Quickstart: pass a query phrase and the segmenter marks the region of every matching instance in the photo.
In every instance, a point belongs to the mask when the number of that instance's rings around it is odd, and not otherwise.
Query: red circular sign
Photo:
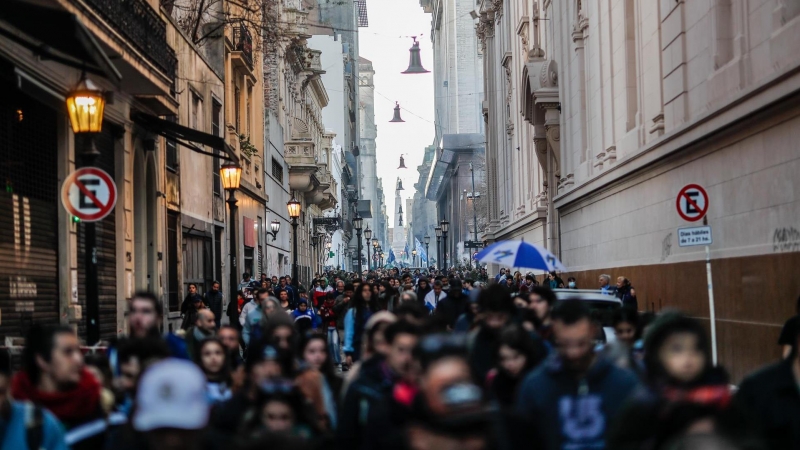
[[[681,189],[676,200],[676,206],[678,213],[684,220],[692,222],[702,219],[708,211],[709,203],[708,195],[704,188],[696,184],[690,184]]]
[[[117,197],[116,185],[110,175],[101,169],[94,167],[85,167],[77,170],[68,176],[62,185],[61,196],[62,203],[68,212],[83,221],[91,222],[102,220],[113,210]]]

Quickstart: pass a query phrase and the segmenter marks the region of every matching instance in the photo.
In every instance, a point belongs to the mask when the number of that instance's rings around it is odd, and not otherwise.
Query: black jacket
[[[734,399],[734,403],[753,423],[769,449],[800,449],[800,392],[792,370],[792,363],[795,361],[791,358],[766,367],[750,375],[742,382]]]
[[[391,404],[394,382],[382,356],[377,355],[363,362],[358,377],[348,389],[345,395],[337,430],[336,438],[339,450],[367,450],[385,448],[385,436],[391,435],[394,428],[391,419]]]
[[[215,314],[215,318],[219,326],[222,316],[223,294],[219,291],[207,291],[204,297],[204,302],[209,309]]]
[[[467,311],[468,297],[463,294],[460,289],[451,289],[447,297],[442,300],[437,304],[436,313],[437,316],[442,316],[446,324],[452,329],[453,329],[460,315]]]

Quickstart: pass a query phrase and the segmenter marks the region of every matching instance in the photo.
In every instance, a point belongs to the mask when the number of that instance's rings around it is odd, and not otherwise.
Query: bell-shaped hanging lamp
[[[396,102],[396,106],[394,108],[394,112],[393,119],[388,122],[406,122],[401,118],[400,113],[400,109],[399,104],[400,103]]]
[[[416,37],[412,37],[413,41],[412,47],[410,49],[410,54],[409,65],[406,71],[400,73],[407,74],[412,74],[429,73],[429,71],[424,68],[421,63],[419,43],[416,41]]]
[[[398,225],[401,226],[403,225],[403,219],[401,214],[399,217],[399,221]]]
[[[400,205],[399,208],[398,213],[401,214],[403,213],[402,205]]]
[[[407,167],[405,165],[403,156],[401,154],[400,159],[400,163],[398,169],[406,169]]]
[[[397,187],[396,190],[404,190],[404,189],[402,185],[402,181],[398,179]]]

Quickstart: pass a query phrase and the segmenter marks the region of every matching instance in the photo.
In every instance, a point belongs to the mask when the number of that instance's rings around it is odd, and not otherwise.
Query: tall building
[[[405,212],[401,192],[403,191],[399,176],[396,185],[394,207],[394,219],[392,231],[393,234],[391,243],[391,247],[397,260],[401,260],[405,249],[406,243]]]
[[[358,174],[360,182],[359,189],[359,213],[364,220],[363,226],[366,230],[367,226],[372,230],[380,229],[381,200],[379,194],[379,180],[377,174],[376,139],[377,135],[377,127],[375,123],[374,108],[374,71],[371,61],[359,56],[359,87],[360,139],[358,162],[359,167]]]
[[[786,282],[789,272],[800,265],[797,225],[800,214],[800,186],[796,174],[800,166],[800,108],[796,99],[800,89],[800,9],[791,2],[666,1],[654,2],[619,1],[612,4],[577,0],[561,1],[481,1],[476,29],[484,51],[488,183],[490,224],[483,238],[490,241],[522,238],[545,246],[558,255],[580,287],[596,287],[599,274],[628,277],[635,286],[640,310],[678,308],[707,323],[710,316],[705,265],[707,249],[682,239],[683,229],[707,223],[714,239],[709,247],[720,361],[737,381],[754,368],[781,356],[775,338],[786,317],[794,314],[791,299],[796,298],[798,285]],[[689,208],[681,190],[692,183],[702,186],[707,213],[703,221],[688,222],[677,210]],[[686,286],[699,286],[686,296]]]

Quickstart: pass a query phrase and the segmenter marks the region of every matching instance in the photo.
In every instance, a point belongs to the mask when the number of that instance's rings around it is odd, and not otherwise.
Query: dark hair
[[[525,365],[523,371],[526,372],[543,361],[547,355],[547,351],[540,341],[537,343],[531,334],[520,326],[516,324],[511,324],[502,330],[497,348],[499,352],[500,346],[505,345],[514,350],[522,354],[526,359]]]
[[[198,360],[197,358],[197,364],[206,375],[206,376],[213,375],[219,377],[215,381],[220,381],[229,384],[231,381],[229,353],[222,341],[215,337],[211,337],[202,341],[197,351]],[[224,362],[220,372],[216,374],[210,374],[202,364],[202,352],[205,346],[210,344],[214,344],[219,345],[224,357]]]
[[[163,306],[154,293],[147,291],[137,291],[131,299],[131,303],[135,300],[144,300],[149,301],[152,303],[158,317],[163,316]]]
[[[537,295],[547,302],[551,308],[556,302],[557,298],[553,290],[549,288],[549,286],[536,285],[531,288],[528,295],[533,294]]]
[[[615,327],[621,323],[629,323],[636,327],[637,327],[639,318],[638,313],[639,312],[632,308],[623,307],[615,311],[612,317],[612,325]]]
[[[190,283],[189,282],[188,287],[192,287],[193,285],[197,290],[197,284],[195,283]]]
[[[345,283],[343,290],[346,291],[354,291],[355,289],[353,283]]]
[[[560,321],[567,325],[572,325],[584,320],[593,321],[591,312],[586,303],[578,299],[568,299],[557,303],[551,314],[552,321]]]
[[[441,359],[449,357],[456,357],[463,358],[466,363],[468,356],[468,346],[467,335],[463,334],[459,334],[440,333],[426,336],[419,341],[413,352],[414,359],[419,361],[423,370],[427,370],[433,363]]]
[[[84,361],[86,366],[96,367],[102,374],[104,378],[103,383],[106,387],[110,386],[112,379],[112,373],[110,367],[109,359],[105,355],[98,353],[90,353],[84,356]]]
[[[570,281],[576,281],[576,278],[571,276],[569,276],[567,281],[569,282]]]
[[[117,355],[116,360],[117,365],[127,362],[132,358],[137,358],[142,366],[142,371],[148,360],[158,360],[168,358],[171,354],[169,349],[164,339],[160,336],[151,336],[153,337],[139,338],[135,339],[127,338],[120,339],[117,344],[116,351]],[[113,371],[118,373],[118,367],[112,367]]]
[[[261,339],[254,343],[252,341],[248,348],[248,357],[245,362],[245,369],[249,376],[253,366],[268,359],[264,357],[265,352],[273,353],[274,357],[268,358],[277,362],[281,368],[283,377],[290,377],[294,376],[293,370],[294,366],[294,356],[292,352],[278,347],[270,343],[265,339]]]
[[[404,320],[399,320],[389,325],[384,332],[385,339],[388,344],[392,344],[397,336],[401,334],[410,334],[414,336],[418,336],[420,332],[418,327]]]
[[[242,276],[243,279],[247,278],[248,280],[250,277],[250,273],[248,272],[244,272]]]
[[[269,296],[270,292],[269,289],[265,288],[259,288],[256,292],[256,297],[263,294],[268,294]]]
[[[233,325],[229,324],[224,324],[226,325],[221,325],[219,330],[217,331],[217,335],[218,334],[220,330],[227,329],[229,329],[234,331],[238,334],[237,335],[241,336],[241,333],[239,329]]]
[[[506,288],[500,285],[494,284],[481,291],[478,298],[479,305],[482,312],[505,312],[513,315],[516,311],[516,308]]]
[[[315,340],[319,340],[323,342],[325,350],[326,357],[319,372],[321,372],[329,382],[334,378],[338,378],[335,367],[334,367],[327,344],[327,339],[325,335],[314,333],[307,333],[302,337],[301,342],[298,348],[298,357],[302,358],[305,350],[308,345]]]
[[[405,301],[400,303],[394,310],[395,315],[399,318],[406,315],[410,316],[415,319],[422,320],[429,316],[428,310],[418,302],[409,301]]]
[[[710,348],[707,335],[703,326],[696,320],[686,316],[681,313],[672,311],[662,314],[652,325],[645,336],[644,347],[645,356],[644,357],[645,371],[650,383],[665,381],[667,375],[659,357],[659,349],[670,336],[680,333],[689,333],[696,336],[698,349],[706,355],[706,370],[711,368]]]
[[[372,312],[375,312],[375,303],[374,294],[372,294],[368,303],[362,294],[365,288],[373,291],[369,284],[361,284],[358,289],[354,291],[351,308],[354,308],[354,312],[357,324],[359,323],[368,309]]]
[[[48,362],[51,360],[53,349],[55,345],[55,340],[58,335],[67,334],[74,335],[75,333],[71,327],[65,325],[45,326],[34,324],[31,328],[25,340],[25,346],[23,350],[23,366],[25,371],[32,382],[37,385],[41,377],[41,372],[37,362],[37,356]]]

